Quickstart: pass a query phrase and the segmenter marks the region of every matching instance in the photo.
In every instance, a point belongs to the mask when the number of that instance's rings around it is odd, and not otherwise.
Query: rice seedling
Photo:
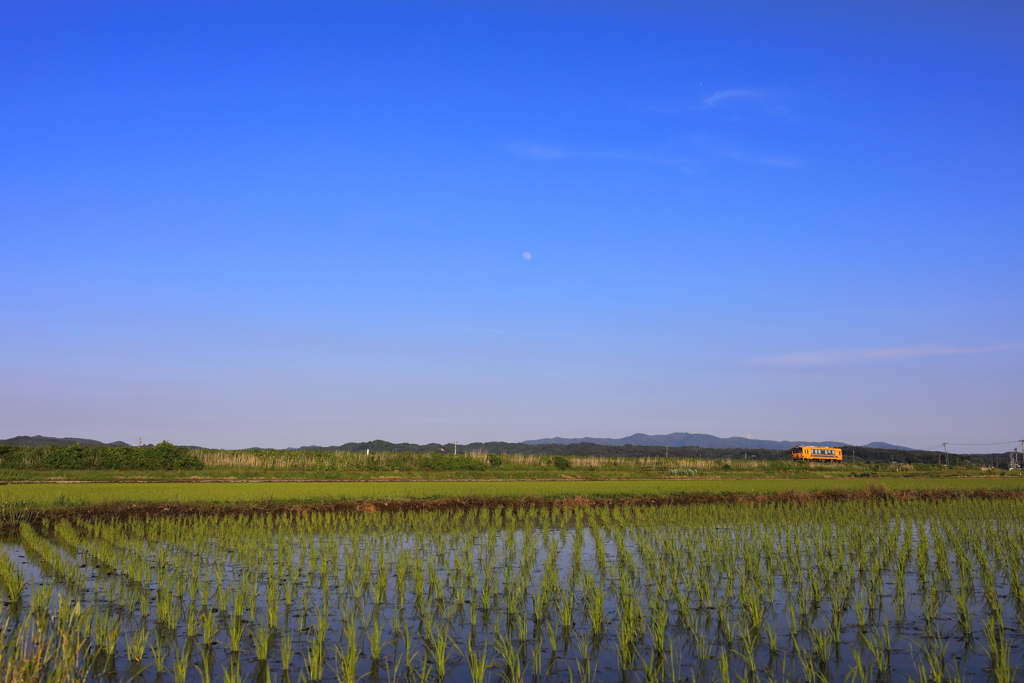
[[[280,653],[282,669],[286,671],[289,670],[293,656],[294,638],[294,633],[291,631],[286,631],[281,635],[280,642]]]
[[[717,666],[716,670],[718,675],[718,680],[724,683],[729,683],[733,677],[731,677],[730,664],[728,650],[722,647],[716,662]]]
[[[191,639],[196,637],[199,631],[200,619],[194,604],[190,604],[185,614],[185,633],[187,638]]]
[[[133,634],[125,636],[125,651],[130,661],[135,662],[140,662],[144,656],[146,651],[149,638],[149,632],[140,627]]]
[[[241,651],[241,646],[242,640],[245,630],[245,624],[241,617],[233,615],[227,619],[227,629],[229,648],[229,652],[237,652]]]
[[[93,638],[98,648],[109,656],[113,656],[116,652],[121,630],[120,620],[117,616],[103,612],[97,612],[93,618]]]
[[[326,653],[324,640],[319,637],[314,637],[308,643],[308,647],[305,662],[305,673],[308,681],[320,681],[323,677]]]
[[[20,602],[26,583],[24,575],[15,565],[11,560],[7,553],[0,550],[0,586],[10,602]]]
[[[157,632],[149,643],[149,647],[150,657],[158,674],[164,673],[166,669],[166,642]]]
[[[493,644],[497,653],[503,660],[505,667],[505,679],[513,683],[518,683],[522,681],[524,677],[524,669],[521,654],[521,645],[518,645],[509,637],[500,632],[496,632]]]
[[[203,642],[207,646],[211,646],[216,643],[216,636],[220,629],[216,615],[211,609],[203,613],[201,620]]]
[[[270,626],[265,622],[258,624],[253,633],[253,646],[257,660],[262,661],[266,661],[269,655],[270,644],[273,632]]]
[[[202,683],[212,683],[213,679],[213,654],[210,648],[206,647],[201,649],[200,656],[201,666],[198,664],[193,665],[199,674]]]
[[[468,647],[466,654],[470,676],[472,683],[483,683],[488,666],[488,656],[486,645],[482,650],[478,651],[472,647]]]
[[[29,602],[29,608],[30,612],[40,617],[44,617],[49,613],[50,605],[54,591],[52,584],[40,586],[40,587],[32,592]],[[15,602],[20,602],[21,596],[20,591],[16,597],[11,599]]]
[[[345,637],[346,641],[344,650],[335,646],[335,657],[339,680],[345,683],[354,683],[357,678],[358,652],[357,639],[354,622],[347,622],[345,629]],[[414,655],[409,654],[406,659],[407,667],[411,667],[411,663]]]

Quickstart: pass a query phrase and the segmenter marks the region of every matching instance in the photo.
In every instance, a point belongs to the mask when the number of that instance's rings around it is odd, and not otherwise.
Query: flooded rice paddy
[[[572,683],[598,681],[1015,681],[1024,658],[1024,504],[1017,501],[964,500],[953,502],[821,502],[812,504],[515,508],[226,517],[202,516],[26,525],[4,540],[0,569],[2,643],[0,680],[201,682],[222,681],[518,681]]]

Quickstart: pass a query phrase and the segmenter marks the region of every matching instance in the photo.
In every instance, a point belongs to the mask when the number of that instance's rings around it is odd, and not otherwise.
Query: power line
[[[1018,443],[1019,439],[1015,441],[1002,442],[980,443],[948,443],[948,445],[963,446],[978,446],[1001,445]]]

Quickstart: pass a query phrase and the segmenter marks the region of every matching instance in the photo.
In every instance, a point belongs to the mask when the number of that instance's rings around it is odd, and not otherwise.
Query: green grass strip
[[[429,482],[367,482],[143,483],[15,484],[0,486],[0,510],[128,503],[160,503],[205,504],[273,501],[290,502],[401,499],[484,498],[566,498],[579,496],[597,498],[666,496],[701,493],[721,494],[730,493],[753,494],[792,491],[860,490],[879,483],[893,490],[927,490],[940,489],[963,490],[1024,490],[1024,479],[1013,477],[987,478],[897,478],[790,480],[785,479],[689,481],[595,481]]]

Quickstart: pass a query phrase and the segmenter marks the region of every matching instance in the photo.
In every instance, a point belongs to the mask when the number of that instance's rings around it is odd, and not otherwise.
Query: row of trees
[[[202,460],[191,453],[187,447],[177,446],[166,441],[159,444],[136,447],[130,446],[98,446],[77,444],[41,446],[18,446],[0,443],[0,468],[15,469],[96,470],[198,470],[204,467]]]
[[[475,459],[455,456],[455,444],[396,444],[384,441],[351,443],[332,447],[309,447],[279,451],[268,449],[246,449],[264,454],[278,453],[292,457],[305,453],[327,456],[325,451],[355,453],[397,454],[401,453],[429,455],[416,458],[416,469],[441,470],[484,469],[488,466],[500,466],[502,455],[528,455],[545,457],[562,469],[569,467],[570,457],[605,458],[685,458],[778,461],[780,465],[792,458],[789,450],[723,448],[635,446],[613,446],[589,443],[536,445],[502,442],[459,444],[459,453],[487,453],[487,464]],[[136,447],[124,445],[110,446],[81,445],[18,446],[0,443],[0,468],[14,469],[123,470],[200,470],[204,465],[196,451],[164,441],[160,444]],[[946,463],[946,455],[938,452],[859,447],[844,448],[844,462],[858,464],[904,463],[937,465]],[[1007,467],[1009,454],[949,455],[949,464],[958,467]]]

